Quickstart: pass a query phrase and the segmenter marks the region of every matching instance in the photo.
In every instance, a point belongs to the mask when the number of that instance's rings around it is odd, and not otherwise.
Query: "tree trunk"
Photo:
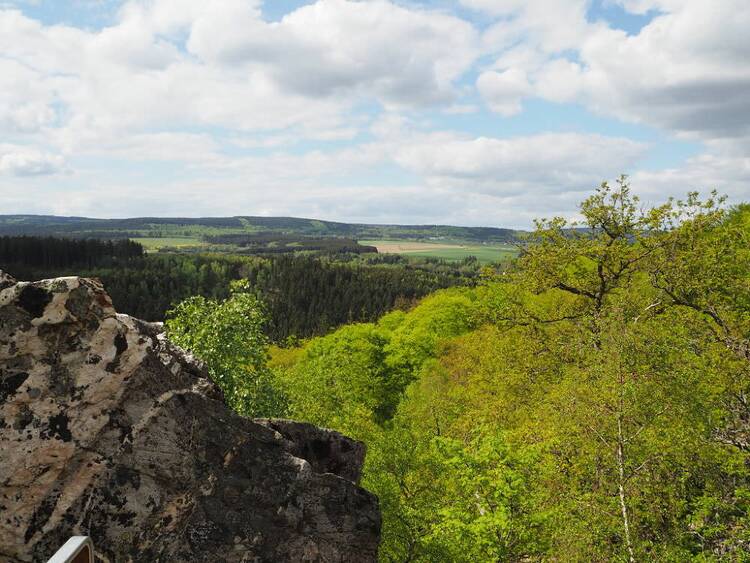
[[[618,477],[618,486],[619,498],[623,522],[626,546],[628,551],[630,563],[635,563],[634,552],[631,539],[629,519],[624,484],[625,484],[624,463],[624,441],[622,425],[622,414],[618,413],[618,428],[617,457]]]

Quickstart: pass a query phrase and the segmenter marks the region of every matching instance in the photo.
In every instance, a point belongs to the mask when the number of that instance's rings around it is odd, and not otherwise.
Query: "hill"
[[[511,229],[488,227],[468,227],[441,225],[377,225],[335,222],[304,218],[243,216],[229,217],[181,218],[148,217],[117,219],[105,219],[35,215],[0,215],[0,235],[60,235],[76,237],[130,238],[194,237],[215,236],[235,234],[261,234],[293,235],[308,237],[342,237],[354,239],[443,240],[485,243],[511,243],[516,239],[518,232]]]

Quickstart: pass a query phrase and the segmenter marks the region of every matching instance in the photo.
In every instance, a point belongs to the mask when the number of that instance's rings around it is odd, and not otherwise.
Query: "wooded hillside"
[[[222,350],[200,329],[208,320],[222,326],[254,303],[240,300],[243,290],[225,304],[196,303],[179,311],[169,326],[173,338],[205,355],[243,413],[287,416],[334,428],[368,443],[364,485],[379,495],[384,521],[381,561],[748,561],[750,535],[750,215],[747,208],[724,210],[716,198],[701,202],[696,196],[644,211],[625,183],[612,189],[605,185],[581,205],[585,230],[571,231],[563,219],[541,222],[513,269],[474,288],[450,288],[426,297],[414,310],[390,312],[375,323],[351,324],[299,348],[271,350],[271,364],[234,361],[249,345],[262,351],[267,345],[250,326],[245,343],[234,333]]]

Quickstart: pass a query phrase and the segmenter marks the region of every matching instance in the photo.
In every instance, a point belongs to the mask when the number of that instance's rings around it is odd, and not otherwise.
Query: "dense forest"
[[[333,254],[344,253],[361,254],[378,252],[375,247],[359,244],[356,240],[338,237],[303,237],[287,235],[280,233],[265,233],[263,234],[238,234],[206,235],[203,240],[213,245],[230,245],[235,246],[254,254],[278,254],[304,251]]]
[[[407,306],[436,289],[476,282],[480,265],[469,260],[453,265],[434,260],[410,261],[397,256],[361,256],[349,253],[338,254],[334,257],[286,254],[266,258],[220,254],[189,254],[161,253],[144,255],[140,245],[126,240],[104,241],[89,239],[39,238],[25,237],[0,237],[0,267],[20,279],[38,279],[68,275],[77,275],[100,278],[111,296],[117,310],[150,321],[162,321],[173,306],[190,296],[202,296],[209,299],[224,299],[229,295],[231,283],[236,280],[247,279],[248,289],[262,301],[267,312],[266,332],[274,342],[325,334],[330,328],[354,321],[373,321],[392,309]]]
[[[127,262],[134,258],[141,258],[144,254],[144,248],[139,244],[129,240],[68,239],[49,237],[15,236],[0,236],[0,263],[10,269],[14,267],[24,270],[65,268],[70,266],[89,268],[101,265],[108,265]]]
[[[580,206],[584,224],[571,225],[562,219],[541,222],[511,269],[484,277],[477,287],[455,287],[435,292],[409,311],[392,311],[375,322],[353,323],[293,348],[271,347],[262,330],[264,311],[246,283],[236,283],[227,299],[190,298],[175,309],[167,325],[170,337],[202,356],[237,411],[252,416],[288,416],[342,431],[366,442],[368,450],[363,484],[379,496],[385,524],[379,558],[385,562],[569,561],[750,561],[750,207],[724,209],[720,199],[673,201],[651,209],[642,208],[624,180],[617,187],[603,186]]]

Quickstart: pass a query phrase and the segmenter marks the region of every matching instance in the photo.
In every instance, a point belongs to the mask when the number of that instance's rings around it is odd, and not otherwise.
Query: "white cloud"
[[[747,31],[750,27],[750,11],[745,0],[728,0],[723,2],[687,1],[673,6],[673,11],[657,17],[636,36],[629,37],[612,31],[601,31],[585,42],[580,51],[584,67],[581,77],[585,99],[594,108],[629,120],[647,123],[681,134],[709,139],[750,134],[750,96],[746,95],[750,86],[750,43],[747,39]]]
[[[690,191],[698,191],[706,194],[714,188],[722,195],[730,196],[732,202],[746,201],[750,195],[750,153],[731,154],[735,151],[715,150],[710,149],[706,152],[691,158],[682,166],[667,169],[651,171],[637,171],[632,178],[632,182],[642,196],[651,202],[663,201],[666,196],[683,197]]]
[[[442,110],[444,114],[451,115],[462,115],[473,114],[479,112],[480,108],[478,104],[454,104],[446,107]]]
[[[44,76],[14,60],[0,58],[0,133],[30,133],[37,132],[42,128],[53,123],[55,119],[55,112],[53,108],[54,92],[44,86]]]
[[[590,0],[461,0],[462,4],[499,18],[497,22],[485,31],[484,40],[486,47],[491,50],[507,49],[515,43],[520,41],[538,48],[547,53],[556,52],[576,48],[590,29],[585,17]]]
[[[471,25],[455,17],[435,12],[405,9],[385,0],[354,2],[346,0],[322,0],[303,7],[286,16],[281,22],[270,25],[260,20],[257,9],[230,2],[232,9],[207,11],[193,23],[188,44],[189,50],[201,60],[226,65],[259,65],[284,90],[313,98],[367,93],[384,103],[410,106],[447,100],[453,97],[453,82],[474,62],[477,34]]]
[[[153,133],[133,134],[103,144],[99,143],[79,146],[79,153],[92,157],[112,158],[135,161],[161,161],[186,162],[190,166],[211,164],[221,160],[219,143],[210,135],[202,134],[165,132]]]
[[[404,166],[426,177],[429,183],[500,196],[513,196],[523,193],[542,193],[576,191],[593,188],[603,179],[632,168],[634,164],[644,153],[647,146],[627,139],[590,134],[549,133],[545,134],[504,139],[480,137],[469,138],[446,134],[434,134],[411,139],[400,148],[396,160]]]
[[[7,144],[0,144],[0,175],[8,175],[20,177],[31,176],[40,176],[54,174],[61,171],[64,165],[64,160],[61,156],[48,153],[40,152],[34,148]]]
[[[521,43],[499,53],[494,67],[501,75],[512,72],[516,76],[527,75],[530,87],[518,88],[519,93],[538,96],[557,102],[580,101],[595,111],[629,121],[647,124],[677,134],[706,140],[750,134],[750,45],[746,33],[750,26],[750,12],[746,0],[725,0],[714,2],[699,0],[624,0],[620,3],[637,14],[659,9],[659,14],[635,36],[586,19],[586,2],[582,0],[510,2],[463,0],[468,4],[487,9],[498,15],[511,14],[510,19],[502,19],[487,33],[490,37],[505,36]],[[497,104],[495,92],[479,83],[478,87],[490,107],[503,115],[516,105]]]
[[[347,0],[322,0],[297,10],[275,24],[262,20],[258,1],[222,0],[211,2],[164,0],[126,2],[115,25],[94,32],[63,25],[45,26],[15,10],[0,10],[0,60],[13,83],[3,90],[13,92],[12,99],[0,92],[0,125],[31,131],[51,125],[56,116],[61,122],[56,129],[69,151],[80,137],[112,135],[149,128],[156,122],[163,126],[205,125],[244,130],[281,129],[292,127],[331,129],[336,122],[343,123],[355,103],[373,100],[390,107],[411,107],[451,101],[455,97],[454,82],[470,67],[476,55],[478,34],[468,22],[439,12],[405,9],[385,0],[358,2]]]
[[[588,0],[461,0],[483,23],[475,26],[447,10],[427,9],[428,2],[316,0],[273,23],[262,19],[262,0],[128,0],[108,27],[102,29],[42,24],[17,10],[0,8],[0,164],[3,209],[118,216],[151,213],[190,215],[250,213],[316,216],[340,220],[441,222],[525,226],[537,214],[574,213],[576,203],[604,178],[631,171],[635,189],[654,198],[714,186],[736,198],[747,197],[750,144],[750,44],[746,39],[750,15],[745,0],[614,0],[633,13],[648,13],[655,18],[635,36],[587,19]],[[501,117],[515,116],[515,126],[524,119],[524,100],[531,97],[582,105],[594,112],[702,141],[706,152],[668,170],[637,171],[650,146],[623,137],[588,133],[545,132],[535,119],[537,133],[506,137]],[[486,134],[485,106],[497,114],[497,133]],[[75,177],[59,173],[53,185],[47,175],[65,171],[75,167]]]
[[[580,64],[561,58],[544,62],[536,76],[533,90],[539,96],[548,100],[560,103],[575,101],[580,95],[583,87],[581,78],[582,70]]]
[[[515,68],[510,68],[502,72],[488,71],[481,74],[477,81],[477,87],[479,92],[493,111],[504,116],[510,116],[522,112],[521,100],[533,91],[527,79],[525,71]]]
[[[716,188],[738,200],[750,196],[749,160],[750,148],[750,44],[746,35],[750,25],[750,12],[746,0],[723,0],[709,3],[702,0],[613,0],[634,14],[651,14],[652,20],[637,33],[631,35],[600,22],[588,23],[585,12],[586,2],[577,0],[545,2],[508,2],[489,0],[462,0],[467,4],[501,18],[484,34],[486,48],[497,53],[491,68],[480,75],[477,86],[488,107],[503,116],[519,112],[526,97],[537,97],[559,103],[579,103],[596,113],[656,128],[680,138],[702,141],[706,151],[678,166],[662,170],[634,171],[633,186],[656,202],[669,195],[680,196],[691,190]],[[609,175],[592,161],[591,169]],[[621,171],[633,171],[632,167],[620,167]]]
[[[411,123],[392,115],[372,127],[378,136],[373,142],[328,152],[312,151],[300,155],[280,151],[266,156],[227,157],[217,154],[195,161],[198,168],[182,177],[166,181],[149,177],[147,170],[98,178],[95,186],[79,176],[62,192],[54,192],[41,180],[26,192],[45,205],[33,207],[38,212],[108,216],[142,215],[152,208],[172,216],[250,214],[291,215],[353,221],[438,223],[526,227],[538,214],[570,214],[579,200],[613,170],[627,170],[646,147],[628,140],[591,135],[553,134],[504,139],[473,137],[451,133],[426,133],[415,131]],[[158,136],[144,138],[135,146],[131,141],[116,149],[103,147],[104,154],[116,154],[126,162],[134,162],[167,138]],[[375,185],[363,179],[394,161],[412,176]],[[199,149],[204,141],[200,137],[173,140],[182,143],[186,151]],[[196,153],[187,151],[188,163]]]
[[[611,3],[620,6],[629,13],[643,15],[655,10],[660,10],[667,7],[676,5],[679,0],[614,0],[606,0]]]

